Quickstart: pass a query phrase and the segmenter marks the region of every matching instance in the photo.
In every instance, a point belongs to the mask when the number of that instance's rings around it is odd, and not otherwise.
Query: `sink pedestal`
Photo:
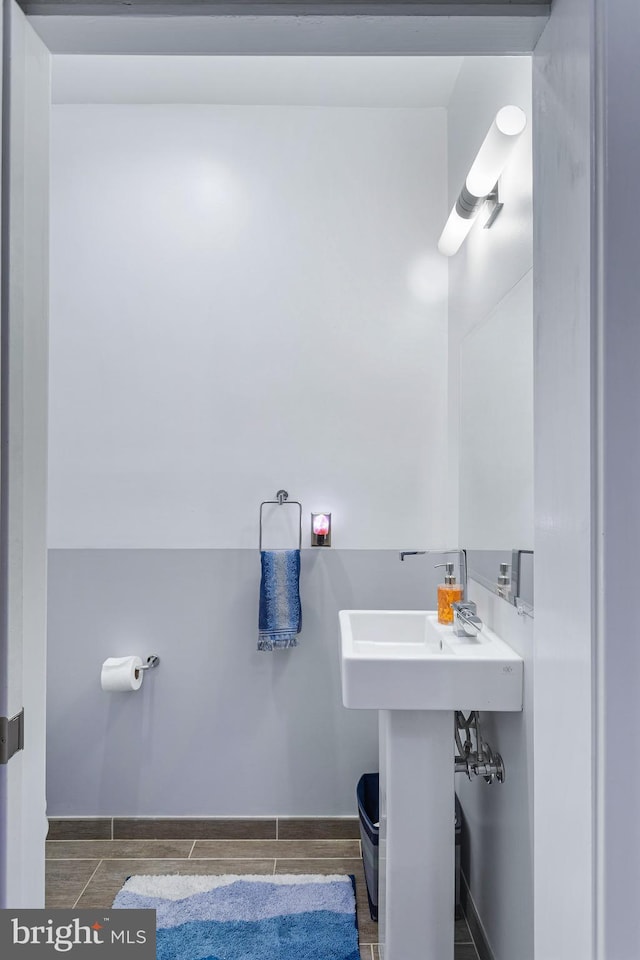
[[[453,960],[455,898],[454,885],[455,830],[454,807],[454,713],[447,710],[380,710],[380,809],[379,884],[380,951],[383,960]]]
[[[449,626],[438,624],[437,611],[340,610],[342,691],[345,708],[376,709],[380,712],[380,784],[381,788],[379,890],[380,943],[383,960],[454,960],[454,882],[455,836],[454,747],[454,711],[522,711],[523,659],[486,626],[475,638],[457,637]]]

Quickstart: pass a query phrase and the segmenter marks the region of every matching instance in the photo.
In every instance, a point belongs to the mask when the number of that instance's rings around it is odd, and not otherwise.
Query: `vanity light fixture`
[[[311,513],[311,547],[320,546],[331,547],[331,513],[321,513],[315,514]]]
[[[481,146],[454,207],[451,212],[438,243],[438,249],[444,256],[453,256],[459,249],[471,229],[480,210],[486,204],[493,204],[493,209],[484,227],[490,227],[502,208],[498,193],[498,182],[516,142],[526,127],[526,116],[522,108],[509,104],[499,110]]]

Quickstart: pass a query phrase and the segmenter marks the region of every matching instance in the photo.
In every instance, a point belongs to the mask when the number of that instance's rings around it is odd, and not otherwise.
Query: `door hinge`
[[[7,764],[14,754],[24,748],[24,708],[14,718],[0,717],[0,765]]]

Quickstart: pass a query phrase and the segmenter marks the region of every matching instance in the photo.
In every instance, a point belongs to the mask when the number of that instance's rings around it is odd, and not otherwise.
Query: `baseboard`
[[[153,839],[172,840],[183,839],[204,840],[296,840],[300,839],[333,840],[359,840],[359,822],[357,817],[269,817],[265,818],[193,817],[50,817],[48,840],[132,840]]]
[[[480,960],[496,960],[495,956],[490,946],[483,924],[469,888],[466,876],[461,871],[461,905],[479,956]]]

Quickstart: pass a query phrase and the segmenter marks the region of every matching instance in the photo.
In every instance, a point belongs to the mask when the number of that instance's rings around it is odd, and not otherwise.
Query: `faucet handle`
[[[477,614],[477,604],[473,601],[457,601],[452,604],[454,615],[454,635],[462,637],[476,637],[482,629],[483,625],[482,621]]]
[[[452,606],[455,612],[460,611],[464,613],[469,613],[473,615],[477,615],[477,605],[475,601],[457,601],[452,604]]]

